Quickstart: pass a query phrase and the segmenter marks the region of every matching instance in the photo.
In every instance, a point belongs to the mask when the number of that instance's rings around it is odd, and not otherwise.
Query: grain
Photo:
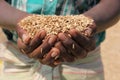
[[[74,51],[75,47],[75,44],[72,44],[72,48]]]
[[[64,16],[48,15],[31,15],[33,16],[29,16],[20,21],[18,24],[20,27],[27,31],[30,37],[33,38],[37,32],[43,29],[47,31],[47,35],[53,34],[57,34],[61,32],[66,32],[71,29],[76,29],[81,32],[85,30],[88,26],[93,24],[93,20],[89,18],[84,16],[85,15],[68,15]]]

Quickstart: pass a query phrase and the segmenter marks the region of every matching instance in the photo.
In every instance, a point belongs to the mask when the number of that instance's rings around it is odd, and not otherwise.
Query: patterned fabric
[[[2,67],[0,73],[0,80],[104,80],[103,66],[101,61],[100,52],[100,47],[98,47],[93,51],[88,53],[88,56],[86,58],[78,60],[72,63],[64,63],[61,65],[54,68],[48,67],[50,66],[43,65],[37,61],[30,59],[24,55],[22,55],[19,51],[17,47],[13,42],[8,41],[4,43],[1,43],[0,46],[0,55],[0,59],[4,60],[4,64],[3,62]]]
[[[24,55],[20,53],[15,43],[17,39],[17,35],[16,32],[12,31],[10,32],[13,34],[12,39],[13,40],[3,43],[0,44],[0,55],[0,59],[4,60],[3,66],[0,77],[0,80],[104,80],[103,72],[103,68],[100,56],[100,48],[98,47],[93,51],[89,53],[89,54],[86,58],[78,60],[72,63],[64,63],[61,65],[55,68],[52,68],[48,66],[40,64],[39,62],[29,58]],[[84,13],[82,12],[86,11],[95,5],[100,1],[98,0],[12,0],[10,4],[20,10],[26,11],[26,12],[35,14],[54,15],[66,15],[75,14],[73,15]],[[96,35],[96,44],[99,45],[104,39],[104,33],[101,33]]]

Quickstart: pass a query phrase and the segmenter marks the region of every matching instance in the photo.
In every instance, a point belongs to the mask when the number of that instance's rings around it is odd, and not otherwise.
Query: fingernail
[[[86,30],[85,33],[88,37],[89,36],[92,34],[92,29],[90,28]]]
[[[53,43],[53,39],[51,38],[49,38],[48,42],[49,44]]]
[[[22,41],[27,44],[29,42],[30,38],[28,35],[24,34],[22,36]]]
[[[57,39],[53,36],[49,38],[48,42],[49,44],[53,44]]]
[[[51,57],[56,57],[57,55],[57,53],[53,52],[51,55]]]
[[[27,35],[25,34],[23,34],[22,37],[23,42],[27,39]]]
[[[66,38],[65,34],[60,34],[59,38],[64,41],[65,39],[66,41],[67,36]]]

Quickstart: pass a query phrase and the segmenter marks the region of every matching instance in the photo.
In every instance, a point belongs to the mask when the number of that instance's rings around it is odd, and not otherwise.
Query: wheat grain
[[[75,29],[76,29],[81,32],[85,30],[88,26],[88,25],[92,25],[93,24],[93,20],[89,18],[84,16],[85,15],[70,15],[64,16],[48,15],[31,15],[33,16],[29,16],[25,18],[18,23],[19,26],[28,32],[30,37],[33,38],[37,32],[43,29],[47,31],[47,35],[54,34],[58,34],[60,32],[67,32],[69,30],[74,28]]]

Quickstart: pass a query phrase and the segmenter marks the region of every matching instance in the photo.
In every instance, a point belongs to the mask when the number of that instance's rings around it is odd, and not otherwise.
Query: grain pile
[[[75,16],[71,15],[64,16],[48,15],[31,15],[33,16],[29,16],[25,18],[18,23],[19,26],[28,32],[30,37],[33,38],[36,33],[40,30],[43,29],[47,31],[47,35],[54,34],[58,34],[60,32],[66,32],[71,29],[73,28],[79,30],[77,31],[82,31],[86,29],[88,26],[93,24],[93,20],[84,16],[85,15],[73,15]]]

